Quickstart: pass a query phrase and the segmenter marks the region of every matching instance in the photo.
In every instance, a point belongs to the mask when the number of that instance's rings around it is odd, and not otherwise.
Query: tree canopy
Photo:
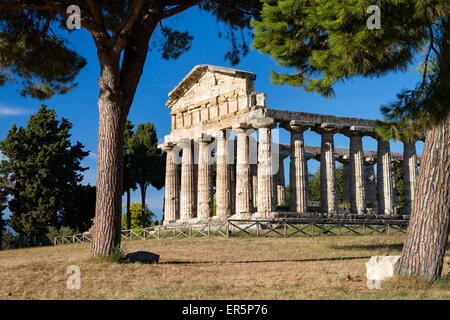
[[[89,153],[83,150],[84,146],[78,141],[74,146],[70,141],[70,130],[72,125],[65,117],[60,121],[56,119],[56,112],[42,105],[36,114],[31,115],[26,127],[18,127],[14,124],[4,140],[0,142],[0,150],[6,159],[1,161],[0,174],[8,189],[10,195],[9,208],[11,212],[10,225],[15,231],[26,236],[33,241],[46,232],[48,225],[58,225],[58,215],[64,208],[68,209],[67,202],[73,200],[73,190],[82,180],[82,172],[88,168],[81,167],[81,160]]]
[[[398,100],[382,109],[389,122],[402,122],[396,126],[391,123],[379,130],[386,139],[391,138],[415,140],[427,128],[446,118],[450,108],[447,101],[450,90],[448,66],[449,62],[448,41],[444,41],[448,28],[448,14],[450,6],[448,1],[427,0],[377,1],[381,9],[381,29],[369,29],[366,24],[369,15],[366,10],[373,2],[366,0],[332,1],[322,0],[288,0],[284,1],[270,0],[263,0],[262,20],[253,22],[255,36],[253,46],[262,53],[269,54],[283,67],[295,68],[296,72],[291,74],[272,72],[272,82],[279,84],[286,84],[302,87],[306,90],[329,97],[334,95],[334,87],[337,82],[342,82],[354,76],[377,77],[396,71],[405,71],[415,60],[418,55],[424,54],[421,66],[423,81],[413,90],[405,90],[398,95]]]
[[[144,227],[143,224],[143,220],[145,220],[145,225],[148,226],[153,222],[155,217],[154,213],[150,211],[146,206],[144,211],[141,204],[136,202],[135,203],[131,203],[130,209],[131,215],[131,229],[139,229]],[[127,229],[127,218],[125,213],[123,216],[122,214],[122,229]]]
[[[133,136],[130,140],[131,157],[131,161],[133,169],[135,182],[139,185],[141,192],[142,204],[142,208],[146,206],[145,197],[148,186],[151,185],[157,189],[161,189],[164,185],[165,171],[165,157],[162,152],[157,146],[158,142],[156,131],[153,123],[140,123],[137,128]],[[143,224],[145,228],[145,221],[143,220]]]

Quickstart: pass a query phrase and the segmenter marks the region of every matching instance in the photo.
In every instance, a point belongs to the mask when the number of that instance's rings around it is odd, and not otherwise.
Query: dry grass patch
[[[429,282],[418,279],[405,279],[395,278],[382,283],[382,290],[369,290],[366,285],[365,274],[365,264],[372,255],[399,255],[405,235],[374,236],[334,236],[283,238],[260,238],[242,237],[229,239],[220,237],[176,239],[159,239],[123,242],[125,250],[131,252],[141,250],[151,251],[160,255],[160,263],[153,265],[123,263],[119,264],[103,259],[89,257],[90,244],[78,244],[53,247],[0,251],[0,299],[7,299],[450,299],[450,278]],[[74,263],[81,268],[81,290],[66,289],[66,268]],[[350,274],[350,280],[334,279],[339,274]],[[450,271],[446,262],[443,275],[447,275]],[[449,251],[445,261],[450,262]]]

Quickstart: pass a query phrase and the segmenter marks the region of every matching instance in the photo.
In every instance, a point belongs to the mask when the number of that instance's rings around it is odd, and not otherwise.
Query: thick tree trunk
[[[127,225],[127,229],[131,229],[131,219],[130,202],[130,189],[128,189],[126,193],[127,193],[127,198],[126,211]]]
[[[121,212],[123,188],[122,180],[123,170],[123,147],[124,139],[123,135],[127,114],[124,107],[122,95],[117,84],[118,75],[113,70],[114,62],[103,66],[102,74],[99,81],[100,87],[100,97],[98,102],[99,114],[99,125],[97,159],[97,173],[96,212],[93,239],[91,250],[92,255],[109,255],[113,247],[120,246],[121,236]]]
[[[440,277],[449,233],[450,207],[450,115],[443,123],[427,132],[424,149],[418,179],[416,185],[412,211],[408,231],[408,235],[396,271],[399,275],[408,277],[417,276],[431,280]]]
[[[99,125],[97,159],[97,191],[95,225],[91,251],[92,255],[110,255],[112,248],[120,245],[121,235],[121,220],[123,160],[123,136],[126,119],[143,70],[148,50],[148,42],[160,18],[158,9],[152,18],[145,23],[139,22],[135,24],[127,42],[123,55],[122,64],[119,63],[121,55],[113,51],[113,44],[105,35],[96,31],[91,33],[96,44],[101,68],[101,75],[99,80],[100,96],[98,103],[99,113]]]

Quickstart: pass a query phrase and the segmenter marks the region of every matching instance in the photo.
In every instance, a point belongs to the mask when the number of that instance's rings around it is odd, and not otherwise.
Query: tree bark
[[[100,93],[98,102],[99,116],[99,126],[98,139],[96,211],[94,230],[91,252],[94,255],[109,255],[114,247],[120,246],[121,236],[121,214],[123,182],[123,157],[124,131],[128,110],[124,105],[124,99],[119,80],[119,67],[118,58],[108,54],[107,46],[98,48],[98,53],[101,64],[101,74],[99,79]]]
[[[148,51],[148,42],[160,18],[157,14],[144,23],[140,22],[135,24],[131,33],[128,38],[123,54],[122,63],[120,67],[120,54],[115,53],[110,39],[103,34],[91,32],[96,45],[101,68],[101,74],[99,79],[100,95],[98,103],[99,113],[99,121],[97,169],[97,187],[96,212],[93,239],[91,249],[91,255],[110,255],[112,247],[120,246],[121,234],[121,218],[123,166],[123,135],[125,124],[130,107],[133,101],[135,92],[142,73]]]
[[[445,252],[449,235],[450,205],[449,199],[450,191],[450,116],[439,125],[427,132],[424,149],[418,179],[416,185],[412,211],[409,225],[407,238],[404,246],[401,258],[396,268],[396,274],[407,277],[416,276],[431,280],[440,277],[442,271]]]

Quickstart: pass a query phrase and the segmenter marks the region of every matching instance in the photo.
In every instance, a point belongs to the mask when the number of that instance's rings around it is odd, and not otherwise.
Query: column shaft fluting
[[[416,148],[415,143],[404,143],[404,154],[403,158],[404,174],[403,178],[404,184],[404,190],[405,212],[407,214],[411,214],[412,206],[415,196],[415,190],[417,175],[417,159]]]
[[[298,213],[307,212],[307,180],[308,178],[304,146],[303,130],[291,130],[290,155],[290,210]]]
[[[164,222],[168,223],[176,221],[179,210],[179,192],[178,181],[177,166],[174,162],[172,148],[165,149],[167,155],[166,160],[165,185],[164,210]]]
[[[240,128],[238,129],[234,129],[237,135],[237,143],[236,166],[236,208],[235,210],[236,214],[247,214],[251,212],[251,199],[252,201],[251,192],[252,194],[250,179],[249,147],[249,142],[248,137],[245,132],[245,129]]]
[[[321,150],[320,173],[320,187],[321,195],[320,193],[321,206],[324,212],[331,213],[337,213],[337,191],[336,176],[335,165],[334,142],[334,138],[333,140],[334,133],[326,132],[320,134],[322,135],[321,143]]]
[[[378,139],[377,160],[377,187],[378,199],[379,213],[382,214],[390,215],[394,213],[394,189],[392,167],[389,141],[383,141],[382,139]]]
[[[183,149],[182,152],[181,180],[181,186],[180,209],[180,220],[186,220],[191,219],[195,217],[194,212],[195,205],[194,182],[194,176],[193,155],[191,141],[187,140],[188,141],[184,141],[180,144]]]
[[[228,157],[233,155],[228,155],[229,151],[228,144],[228,132],[225,130],[221,130],[217,137],[217,151],[216,155],[217,159],[216,164],[216,217],[226,217],[232,215],[232,202],[231,198],[232,194],[231,181],[231,173],[229,169]]]
[[[275,210],[275,201],[273,184],[272,165],[271,135],[271,128],[264,127],[260,127],[259,130],[258,164],[258,213],[264,216]]]
[[[366,208],[365,192],[364,177],[364,156],[362,142],[362,136],[357,134],[352,134],[350,137],[350,196],[351,212],[362,214],[365,212]]]
[[[198,174],[198,192],[197,217],[201,219],[211,217],[212,215],[213,198],[212,189],[212,178],[211,161],[209,151],[209,141],[199,141],[199,151]]]

